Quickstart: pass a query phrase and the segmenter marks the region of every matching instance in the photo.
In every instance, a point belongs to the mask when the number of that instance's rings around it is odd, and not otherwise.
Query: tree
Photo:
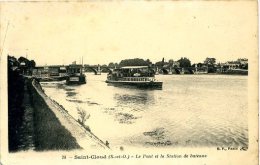
[[[19,67],[19,63],[17,59],[13,56],[8,55],[8,67],[10,67],[10,68],[15,66],[18,67]]]
[[[28,67],[29,61],[27,58],[21,56],[21,57],[18,58],[19,63],[26,67]]]
[[[30,60],[32,61],[28,61],[28,66],[29,68],[33,68],[37,65],[36,64],[34,60]]]
[[[20,67],[22,74],[32,74],[32,70],[36,65],[36,64],[34,60],[28,60],[27,58],[23,57],[19,57],[18,60],[20,64]]]
[[[211,65],[212,66],[216,63],[216,59],[215,58],[211,58],[207,57],[204,62],[204,64]]]
[[[102,65],[100,66],[102,67],[109,67],[105,64],[104,64]]]
[[[111,61],[108,65],[109,68],[114,68],[115,66],[116,65],[112,62]]]
[[[174,61],[175,60],[171,59],[168,61],[169,65],[169,66],[173,66],[174,62]]]
[[[115,63],[115,68],[118,68],[119,66],[119,64],[117,63]]]
[[[86,119],[89,119],[90,115],[89,114],[88,115],[86,111],[80,108],[77,108],[79,117],[78,120],[78,121],[86,130],[90,131],[90,128],[84,123],[88,120]]]
[[[215,73],[216,71],[216,69],[214,65],[215,65],[216,61],[216,59],[215,58],[211,58],[207,57],[204,62],[204,64],[206,64],[208,69],[208,73]]]
[[[150,67],[152,64],[152,63],[149,58],[148,60],[147,58],[146,62]]]
[[[182,56],[182,58],[178,60],[178,61],[180,65],[180,67],[190,67],[191,66],[191,62],[188,58],[184,57],[184,59]]]
[[[163,65],[164,65],[162,61],[159,61],[155,63],[155,66],[159,67],[163,67]]]
[[[122,66],[120,67],[125,66],[148,66],[152,63],[148,60],[146,60],[146,61],[142,59],[136,58],[134,59],[128,59],[122,60],[119,64],[119,66]]]
[[[155,65],[156,66],[160,68],[161,68],[166,64],[168,63],[166,62],[165,61],[164,56],[161,61],[156,62]]]

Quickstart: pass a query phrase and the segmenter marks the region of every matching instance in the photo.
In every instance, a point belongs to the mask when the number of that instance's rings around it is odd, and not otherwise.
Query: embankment
[[[32,107],[34,111],[33,115],[34,133],[34,142],[35,150],[41,151],[42,150],[65,150],[78,149],[81,147],[80,146],[77,142],[76,138],[72,135],[60,121],[56,116],[56,114],[51,110],[53,109],[49,108],[44,99],[40,96],[35,88],[32,84],[31,80],[27,82],[27,86],[30,98],[31,104]]]
[[[17,73],[11,71],[9,72],[8,87],[8,128],[9,150],[11,152],[15,152],[23,150],[33,150],[37,151],[54,150],[92,149],[100,148],[107,149],[108,147],[93,134],[81,125],[57,103],[45,95],[39,83],[35,80],[21,76]]]
[[[39,109],[43,108],[39,105],[43,104],[47,106],[44,107],[47,107],[50,111],[54,113],[56,118],[58,119],[62,126],[64,126],[71,134],[76,140],[80,147],[87,150],[90,149],[108,149],[108,148],[103,141],[96,137],[93,133],[86,129],[80,124],[79,124],[77,120],[72,117],[65,109],[56,102],[49,98],[43,91],[39,83],[35,80],[32,81],[32,86],[37,93],[34,94],[38,97],[40,97],[35,101],[40,100],[44,101],[43,102],[38,104],[38,103],[34,105],[39,106],[41,107],[35,107],[35,109]],[[59,136],[58,136],[57,138],[64,138]],[[40,132],[39,135],[41,135]],[[55,141],[55,139],[52,140]]]

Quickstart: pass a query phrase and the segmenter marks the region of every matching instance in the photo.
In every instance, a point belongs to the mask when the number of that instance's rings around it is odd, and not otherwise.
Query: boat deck
[[[123,85],[134,86],[144,88],[162,88],[162,83],[164,83],[160,81],[156,81],[154,78],[146,77],[123,77],[125,78],[120,78],[116,80],[112,80],[110,79],[106,80],[106,83],[114,84],[119,85]]]

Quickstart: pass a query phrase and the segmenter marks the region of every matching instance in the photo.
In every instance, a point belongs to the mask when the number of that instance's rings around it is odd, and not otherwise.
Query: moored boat
[[[163,82],[159,81],[156,80],[154,71],[148,68],[150,67],[146,66],[128,66],[126,67],[122,67],[118,69],[115,69],[115,70],[108,74],[107,78],[106,83],[118,85],[126,85],[139,87],[144,88],[162,88],[162,86]]]
[[[41,82],[46,82],[61,81],[66,80],[68,75],[67,74],[66,66],[62,65],[54,65],[52,66],[39,66],[34,68],[32,72],[32,77],[36,78],[37,79]]]
[[[68,66],[68,76],[66,82],[67,85],[72,85],[76,84],[74,85],[81,84],[86,84],[86,77],[84,73],[82,72],[83,68],[83,66],[82,65],[72,64]]]

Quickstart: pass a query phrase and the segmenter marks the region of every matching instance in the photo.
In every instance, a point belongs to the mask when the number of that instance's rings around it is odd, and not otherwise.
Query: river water
[[[101,140],[109,142],[109,146],[113,149],[125,148],[154,147],[248,147],[248,110],[247,76],[215,75],[157,75],[156,79],[163,81],[163,86],[162,90],[140,89],[110,86],[105,83],[106,78],[106,74],[99,75],[87,74],[87,84],[76,86],[68,86],[64,84],[42,84],[45,93],[60,104],[75,118],[79,119],[78,110],[85,110],[90,116],[86,123],[94,134],[98,136]]]

